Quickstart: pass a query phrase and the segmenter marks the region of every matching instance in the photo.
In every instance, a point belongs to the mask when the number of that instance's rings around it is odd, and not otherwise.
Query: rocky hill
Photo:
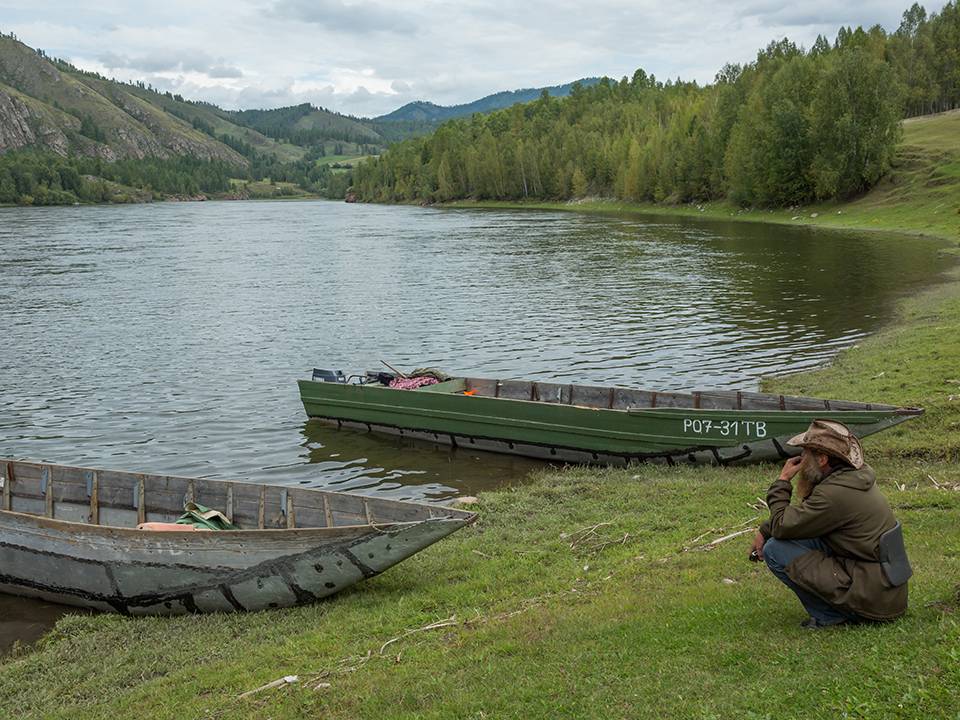
[[[65,67],[10,37],[0,37],[0,151],[23,148],[34,148],[66,156],[71,153],[112,161],[127,158],[190,156],[222,160],[237,166],[245,166],[248,160],[215,137],[221,134],[241,138],[252,145],[267,146],[275,143],[252,131],[239,127],[228,120],[226,114],[212,107],[184,102],[139,86],[123,84]]]

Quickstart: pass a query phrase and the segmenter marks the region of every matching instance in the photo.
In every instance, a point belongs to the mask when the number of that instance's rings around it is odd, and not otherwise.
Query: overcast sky
[[[913,0],[748,0],[744,2],[713,0],[196,0],[164,0],[142,3],[95,0],[84,2],[0,0],[0,32],[16,35],[25,44],[109,78],[138,81],[228,109],[276,108],[305,102],[357,117],[376,117],[419,99],[446,106],[467,103],[500,91],[553,86],[592,76],[629,77],[640,67],[660,80],[679,78],[708,85],[726,63],[749,63],[769,42],[786,37],[808,50],[820,33],[833,43],[841,26],[896,30]],[[926,11],[939,12],[944,3],[939,0]]]

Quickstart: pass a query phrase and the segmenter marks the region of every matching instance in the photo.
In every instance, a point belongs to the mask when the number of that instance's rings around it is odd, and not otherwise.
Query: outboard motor
[[[346,383],[346,378],[342,370],[337,370],[337,371],[313,368],[312,381],[333,382]]]

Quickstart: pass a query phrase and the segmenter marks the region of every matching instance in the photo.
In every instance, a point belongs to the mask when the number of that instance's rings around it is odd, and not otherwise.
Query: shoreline
[[[924,227],[884,223],[879,220],[864,221],[865,217],[877,213],[867,213],[847,203],[836,203],[777,209],[745,209],[720,201],[687,205],[667,206],[593,197],[575,201],[559,202],[540,202],[484,201],[464,200],[428,205],[423,207],[569,211],[589,213],[605,213],[656,217],[687,218],[729,222],[759,223],[817,228],[826,230],[874,232],[897,234],[909,237],[931,237],[943,240],[960,250],[960,224],[954,232],[947,225]],[[846,216],[840,221],[829,213]]]

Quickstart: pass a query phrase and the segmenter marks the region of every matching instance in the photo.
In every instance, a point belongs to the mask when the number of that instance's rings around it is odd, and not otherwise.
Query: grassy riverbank
[[[766,381],[769,390],[924,406],[928,414],[864,441],[865,449],[904,528],[914,570],[909,614],[898,623],[815,633],[798,627],[805,616],[799,604],[764,568],[746,562],[746,548],[764,513],[759,501],[778,466],[691,469],[646,466],[624,470],[559,469],[528,485],[480,497],[479,522],[372,580],[312,607],[258,614],[134,619],[111,616],[66,618],[40,644],[1,659],[0,707],[9,718],[504,718],[841,718],[852,717],[959,718],[956,698],[960,691],[960,371],[960,274],[922,295],[903,302],[897,324],[844,354],[834,365],[818,372]],[[923,208],[886,210],[869,196],[828,214],[856,225],[871,215],[890,225],[925,216]],[[891,228],[960,238],[956,226],[933,217],[933,224]],[[804,209],[784,222],[822,222],[828,211]],[[911,203],[929,202],[920,188]],[[296,681],[259,688],[296,675]]]

